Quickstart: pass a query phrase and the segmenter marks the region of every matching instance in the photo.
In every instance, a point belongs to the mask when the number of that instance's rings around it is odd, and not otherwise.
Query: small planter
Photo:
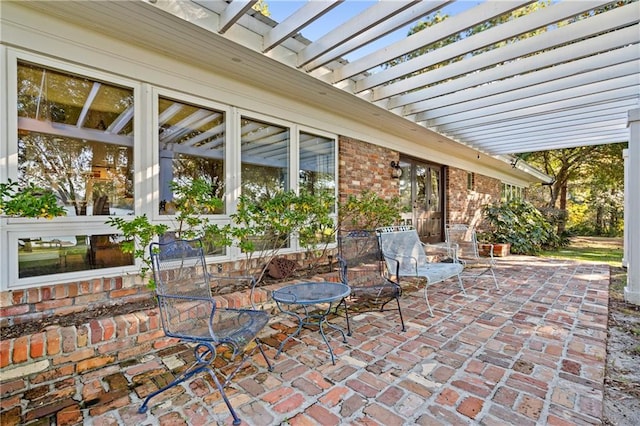
[[[507,257],[510,253],[510,243],[493,243],[493,253],[494,257]],[[486,257],[490,256],[491,244],[483,244],[482,242],[479,246],[479,251],[480,255]]]

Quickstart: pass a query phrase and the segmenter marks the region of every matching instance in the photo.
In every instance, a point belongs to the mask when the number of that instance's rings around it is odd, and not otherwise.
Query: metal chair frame
[[[456,256],[465,266],[465,272],[462,276],[467,276],[470,269],[483,269],[479,274],[472,274],[474,281],[486,273],[490,273],[493,279],[496,289],[500,289],[493,269],[496,263],[494,256],[492,243],[490,246],[489,257],[484,257],[480,256],[476,231],[474,227],[464,224],[447,224],[445,227],[445,237],[448,248],[456,251]]]
[[[138,412],[143,413],[147,410],[149,401],[155,396],[203,371],[208,371],[233,418],[233,425],[239,425],[241,421],[226,395],[224,388],[228,385],[247,359],[258,349],[267,363],[270,372],[273,368],[264,351],[257,335],[269,321],[269,315],[261,310],[256,310],[253,304],[253,294],[256,283],[254,277],[223,277],[209,274],[207,267],[202,242],[198,239],[193,240],[176,240],[166,243],[152,243],[149,247],[162,326],[166,336],[177,338],[185,342],[195,343],[194,350],[195,362],[180,374],[170,383],[146,397]],[[211,290],[212,283],[226,280],[244,280],[251,285],[251,299],[252,309],[244,309],[218,308]],[[218,355],[217,349],[225,346],[232,351],[230,360],[235,362],[235,357],[242,352],[242,358],[232,372],[225,377],[213,364]],[[244,350],[254,341],[256,346],[248,351]],[[225,379],[221,384],[215,370]]]
[[[354,230],[339,236],[338,241],[339,252],[338,259],[340,266],[340,277],[342,282],[351,288],[350,303],[353,307],[354,300],[367,300],[379,306],[379,312],[397,309],[395,308],[384,308],[388,303],[395,300],[400,321],[402,331],[406,331],[401,309],[400,300],[402,290],[397,278],[399,274],[395,273],[396,282],[384,275],[384,260],[380,251],[378,238],[375,231]],[[347,322],[348,334],[351,335],[351,328],[349,322],[348,307],[346,307],[347,313]],[[391,258],[389,262],[395,262]]]
[[[464,268],[463,264],[457,259],[455,250],[449,250],[446,246],[441,247],[421,242],[414,227],[406,225],[399,226],[386,226],[375,229],[380,240],[380,247],[387,266],[387,273],[391,275],[396,271],[397,277],[413,277],[424,278],[426,282],[424,293],[426,302],[431,316],[434,316],[428,297],[428,286],[456,276],[462,293],[467,295],[461,278],[461,274]],[[447,262],[430,262],[426,250],[443,251],[443,247],[451,261]]]

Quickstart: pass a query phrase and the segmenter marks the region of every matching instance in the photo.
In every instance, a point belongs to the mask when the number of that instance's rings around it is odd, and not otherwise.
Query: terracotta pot
[[[494,257],[504,257],[510,255],[510,243],[493,243],[493,253]],[[491,244],[484,244],[480,243],[479,246],[479,252],[481,256],[490,256],[490,250]]]

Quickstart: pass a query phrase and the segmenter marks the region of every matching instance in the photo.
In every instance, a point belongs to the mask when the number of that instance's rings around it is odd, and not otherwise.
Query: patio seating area
[[[270,372],[259,352],[240,370],[226,392],[244,425],[416,424],[421,425],[479,424],[558,425],[601,424],[606,353],[609,266],[516,256],[498,259],[495,272],[501,287],[496,291],[492,276],[486,274],[473,282],[466,282],[466,295],[462,294],[455,278],[430,286],[430,297],[435,317],[428,315],[421,285],[403,281],[402,308],[406,329],[403,333],[395,310],[350,314],[353,335],[347,337],[347,344],[327,329],[337,362],[333,365],[321,334],[304,328],[299,339],[291,339],[277,360],[273,360],[278,346],[297,325],[289,316],[278,313],[270,301],[266,306],[273,315],[260,336],[275,371]],[[57,424],[112,425],[179,425],[230,424],[233,420],[211,377],[203,373],[151,399],[147,413],[137,413],[144,398],[167,383],[193,361],[193,350],[187,343],[176,344],[149,351],[133,359],[119,360],[75,375],[74,400],[81,395],[84,401],[57,412]],[[341,314],[329,316],[330,322],[346,329],[346,318]],[[101,397],[89,400],[84,396],[95,395],[100,386],[104,390]]]

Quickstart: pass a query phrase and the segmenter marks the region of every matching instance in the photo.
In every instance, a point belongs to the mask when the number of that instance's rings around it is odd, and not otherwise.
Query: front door
[[[402,171],[400,179],[400,195],[402,202],[402,224],[413,225],[416,229],[422,241],[432,243],[443,241],[443,187],[442,183],[443,169],[441,165],[410,159],[401,159],[400,164]]]

